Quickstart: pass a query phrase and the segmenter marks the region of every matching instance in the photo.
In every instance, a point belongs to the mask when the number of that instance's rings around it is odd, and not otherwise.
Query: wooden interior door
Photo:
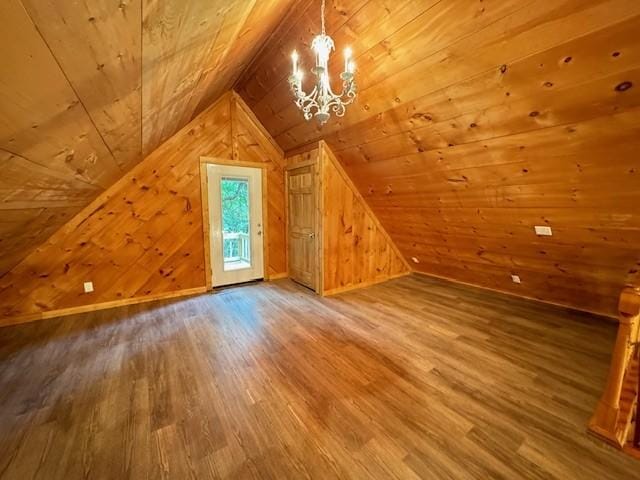
[[[304,166],[288,169],[287,174],[288,222],[288,243],[289,277],[295,281],[316,291],[318,287],[318,263],[317,246],[318,238],[317,231],[316,178],[315,165],[309,164]]]

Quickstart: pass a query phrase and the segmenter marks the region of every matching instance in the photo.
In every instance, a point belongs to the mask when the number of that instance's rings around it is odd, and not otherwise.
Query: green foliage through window
[[[244,179],[227,178],[223,178],[221,182],[222,210],[222,223],[224,233],[249,233],[249,202],[248,181]]]

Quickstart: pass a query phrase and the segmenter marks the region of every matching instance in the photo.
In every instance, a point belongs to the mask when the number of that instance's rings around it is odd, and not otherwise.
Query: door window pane
[[[249,195],[249,183],[248,178],[231,178],[223,177],[220,184],[221,198],[221,212],[223,235],[223,245],[224,271],[243,269],[251,267],[250,222]]]

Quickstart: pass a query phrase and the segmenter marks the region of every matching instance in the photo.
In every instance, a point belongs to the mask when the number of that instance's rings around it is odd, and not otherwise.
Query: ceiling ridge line
[[[199,99],[194,97],[201,83],[206,80],[210,72],[215,71],[225,60],[246,24],[248,18],[257,5],[257,0],[251,0],[251,7],[245,9],[242,16],[242,20],[235,29],[231,40],[228,41],[223,53],[218,58],[213,65],[202,69],[199,74],[198,79],[191,90],[187,103],[187,107],[191,110],[188,114],[189,122],[193,119],[194,115],[205,96],[207,89],[207,85],[203,85],[202,94]],[[224,17],[208,50],[206,57],[210,57],[224,28],[227,17],[232,9],[230,8],[225,12]],[[205,72],[208,67],[209,71]]]
[[[280,20],[276,26],[253,56],[236,80],[230,89],[236,90],[239,85],[245,81],[245,75],[254,67],[255,63],[261,56],[267,47],[271,45],[271,41],[275,38],[276,35],[280,35],[280,30],[283,26],[288,24],[288,21],[293,15],[297,6],[308,0],[295,0],[294,4],[284,16]],[[291,25],[287,31],[282,33],[283,35],[292,29],[294,25]],[[311,7],[307,6],[304,10],[303,14]]]

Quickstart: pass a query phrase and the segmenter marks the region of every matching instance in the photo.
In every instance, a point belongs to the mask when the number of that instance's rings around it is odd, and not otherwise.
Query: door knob
[[[315,238],[315,233],[311,232],[313,233],[309,233],[308,236],[310,238]]]

